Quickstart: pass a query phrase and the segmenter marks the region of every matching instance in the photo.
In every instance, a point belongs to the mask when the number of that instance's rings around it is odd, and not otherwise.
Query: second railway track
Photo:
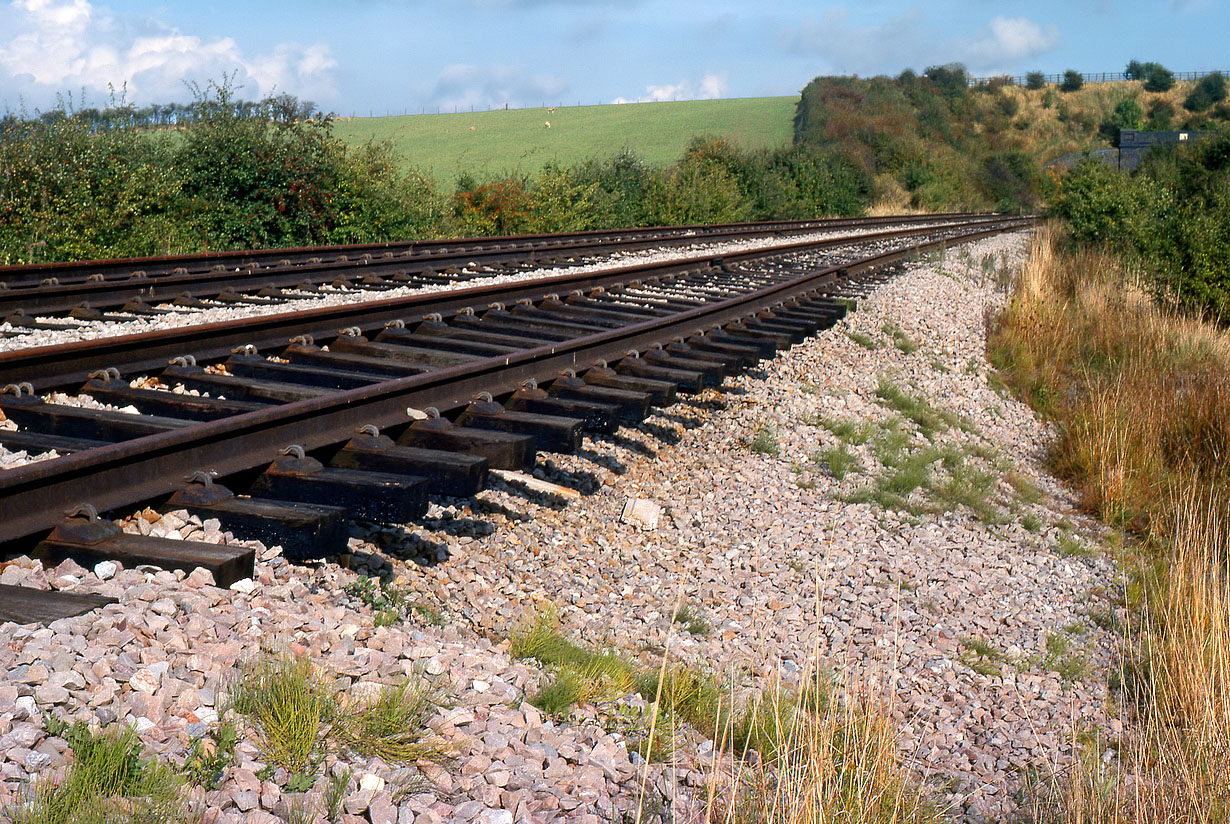
[[[0,444],[12,450],[59,455],[0,472],[0,544],[50,560],[111,558],[175,568],[207,567],[222,585],[252,572],[251,550],[127,535],[104,516],[145,504],[193,511],[244,532],[283,543],[291,557],[318,557],[344,549],[347,518],[400,523],[423,515],[430,495],[471,495],[483,487],[489,469],[516,471],[532,467],[538,453],[576,450],[585,430],[601,435],[644,418],[651,406],[669,404],[678,393],[697,392],[835,322],[844,314],[843,290],[921,250],[972,240],[1029,224],[1027,219],[986,218],[845,239],[596,272],[217,324],[0,354],[0,411],[7,420]],[[91,402],[53,402],[43,395],[52,390],[88,396]]]
[[[884,226],[936,225],[980,219],[969,215],[929,215],[906,218],[860,218],[668,227],[511,238],[476,239],[283,250],[266,250],[133,260],[115,260],[0,267],[0,336],[22,336],[38,330],[69,330],[87,322],[150,318],[220,307],[292,307],[326,295],[348,294],[361,299],[396,290],[449,288],[494,278],[521,277],[549,268],[566,270],[649,249],[707,246],[722,242],[799,237],[822,232],[873,231]]]

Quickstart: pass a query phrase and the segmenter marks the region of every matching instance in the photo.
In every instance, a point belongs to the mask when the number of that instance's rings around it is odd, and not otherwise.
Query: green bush
[[[1026,74],[1026,88],[1033,90],[1040,90],[1046,86],[1045,75],[1041,72],[1037,71],[1033,71]]]
[[[1175,107],[1168,101],[1158,99],[1150,105],[1148,117],[1145,127],[1150,130],[1169,130],[1172,125],[1172,121],[1175,114]]]
[[[1117,104],[1110,118],[1099,127],[1099,133],[1108,138],[1115,147],[1120,145],[1120,133],[1122,129],[1141,129],[1144,113],[1136,99],[1128,97],[1122,100]]]
[[[873,183],[866,169],[841,149],[798,145],[747,153],[721,138],[696,138],[673,168],[650,168],[629,151],[569,167],[549,165],[536,175],[461,176],[451,192],[442,191],[422,172],[402,173],[389,143],[348,146],[334,136],[328,117],[305,117],[312,107],[285,95],[253,103],[237,100],[226,80],[209,86],[192,105],[135,110],[120,103],[102,111],[57,109],[33,119],[9,115],[0,120],[0,264],[178,253],[237,248],[389,241],[422,237],[548,232],[656,224],[802,218],[862,213],[870,198]]]
[[[1084,85],[1084,79],[1081,73],[1073,69],[1069,69],[1064,72],[1063,79],[1059,86],[1060,91],[1065,92],[1074,92],[1080,90]]]
[[[1144,87],[1146,91],[1158,93],[1168,91],[1175,86],[1175,79],[1172,72],[1159,64],[1155,63],[1145,63],[1141,74],[1144,80]]]
[[[1081,243],[1095,243],[1130,240],[1136,236],[1141,216],[1141,192],[1131,179],[1093,157],[1087,157],[1061,177],[1050,193],[1050,211],[1066,221],[1073,239]]]
[[[1226,99],[1227,95],[1227,85],[1225,77],[1220,72],[1215,72],[1204,77],[1194,86],[1185,99],[1183,104],[1184,108],[1191,112],[1203,112],[1211,108],[1216,104]]]
[[[1230,132],[1224,131],[1185,147],[1156,149],[1147,156],[1132,176],[1122,174],[1090,158],[1075,166],[1051,188],[1051,211],[1066,221],[1072,239],[1078,244],[1108,244],[1135,257],[1153,280],[1156,290],[1191,310],[1230,318]]]

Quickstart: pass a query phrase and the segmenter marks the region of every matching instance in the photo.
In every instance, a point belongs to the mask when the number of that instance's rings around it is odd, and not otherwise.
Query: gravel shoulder
[[[566,718],[547,719],[525,700],[543,680],[538,666],[509,659],[507,633],[536,608],[557,607],[568,632],[593,647],[610,646],[647,664],[671,657],[742,675],[747,685],[796,677],[814,664],[874,686],[891,705],[905,758],[956,818],[995,821],[1012,811],[1025,769],[1054,770],[1069,762],[1080,733],[1121,728],[1108,711],[1106,684],[1115,638],[1103,628],[1117,572],[1099,546],[1099,527],[1076,513],[1070,494],[1040,466],[1052,435],[1027,407],[995,390],[985,362],[985,317],[1004,298],[995,283],[1025,259],[1027,233],[991,238],[917,265],[865,295],[847,320],[716,392],[686,400],[612,439],[588,440],[580,454],[541,461],[537,476],[583,493],[576,499],[553,499],[501,481],[471,501],[437,501],[422,525],[356,530],[350,557],[306,567],[284,563],[277,548],[259,547],[256,578],[222,591],[203,576],[139,570],[85,570],[69,562],[49,571],[20,558],[0,571],[0,582],[110,594],[122,603],[47,627],[2,625],[0,689],[0,804],[28,779],[65,762],[66,742],[47,734],[42,714],[133,722],[149,750],[177,760],[217,722],[226,677],[235,663],[269,645],[288,646],[337,674],[343,687],[420,673],[445,685],[455,703],[433,722],[457,750],[454,764],[424,771],[432,790],[420,793],[419,777],[374,759],[358,762],[346,809],[353,821],[608,821],[652,798],[659,820],[689,820],[703,808],[708,752],[700,735],[677,751],[674,765],[644,765],[602,713],[585,707]],[[260,781],[256,749],[244,742],[221,790],[198,794],[208,821],[275,821],[289,801],[273,780]],[[411,620],[377,628],[371,609],[344,591],[358,573],[387,573],[411,592]],[[152,514],[130,518],[128,529],[217,542],[235,540],[208,522]],[[670,620],[680,603],[704,620],[692,634]]]

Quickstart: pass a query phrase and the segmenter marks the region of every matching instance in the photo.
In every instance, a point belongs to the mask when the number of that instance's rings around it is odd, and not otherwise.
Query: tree
[[[1072,92],[1080,90],[1084,84],[1084,79],[1081,73],[1073,69],[1067,69],[1064,73],[1062,82],[1059,87],[1062,92]]]
[[[1174,107],[1170,102],[1163,99],[1157,99],[1150,105],[1146,127],[1150,130],[1167,130],[1171,128],[1175,111]]]
[[[1045,75],[1039,71],[1031,71],[1026,76],[1026,87],[1031,90],[1040,90],[1046,86]]]
[[[1129,80],[1136,80],[1141,79],[1143,71],[1143,65],[1140,61],[1133,59],[1127,65],[1125,71],[1125,77]]]
[[[1225,99],[1227,95],[1227,83],[1225,78],[1220,72],[1214,72],[1201,79],[1190,91],[1183,103],[1184,108],[1192,112],[1202,112]]]
[[[1134,98],[1125,98],[1116,107],[1109,120],[1099,127],[1099,132],[1108,138],[1114,146],[1118,147],[1120,143],[1120,133],[1122,129],[1140,129],[1144,115],[1143,110]]]
[[[1145,90],[1151,92],[1164,92],[1170,90],[1175,84],[1174,74],[1159,63],[1150,62],[1143,65],[1142,70]]]
[[[969,79],[965,67],[959,63],[952,63],[941,66],[933,66],[926,69],[924,74],[943,94],[951,99],[963,96],[968,91]]]

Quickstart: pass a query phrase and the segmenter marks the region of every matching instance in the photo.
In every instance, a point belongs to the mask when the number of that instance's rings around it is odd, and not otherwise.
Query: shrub
[[[1042,72],[1036,71],[1031,71],[1026,76],[1026,88],[1033,90],[1038,90],[1043,89],[1046,85],[1045,76]]]
[[[1225,77],[1220,72],[1214,72],[1204,77],[1194,86],[1185,99],[1183,104],[1184,108],[1191,112],[1203,112],[1211,108],[1216,104],[1226,99],[1227,95],[1227,85]]]
[[[1158,93],[1168,91],[1175,86],[1175,79],[1173,73],[1160,64],[1150,62],[1143,65],[1142,70],[1143,85],[1146,91]]]
[[[969,77],[964,66],[958,63],[951,63],[945,65],[928,67],[924,72],[924,76],[934,84],[946,97],[953,98],[964,96],[968,92],[969,84]]]
[[[1074,240],[1085,243],[1122,242],[1135,237],[1142,218],[1142,193],[1130,178],[1105,165],[1097,158],[1087,157],[1061,177],[1052,190],[1050,200],[1051,213],[1064,219]]]
[[[1172,125],[1172,120],[1175,114],[1175,108],[1168,100],[1157,99],[1150,106],[1147,120],[1145,127],[1150,130],[1169,130]]]
[[[1120,133],[1122,129],[1141,129],[1143,117],[1143,111],[1135,99],[1130,97],[1122,100],[1117,104],[1109,120],[1103,123],[1099,128],[1099,132],[1110,140],[1114,146],[1118,146],[1120,142]]]
[[[1084,87],[1084,79],[1081,73],[1073,69],[1069,69],[1064,72],[1063,79],[1059,86],[1060,91],[1068,93],[1077,91]]]

